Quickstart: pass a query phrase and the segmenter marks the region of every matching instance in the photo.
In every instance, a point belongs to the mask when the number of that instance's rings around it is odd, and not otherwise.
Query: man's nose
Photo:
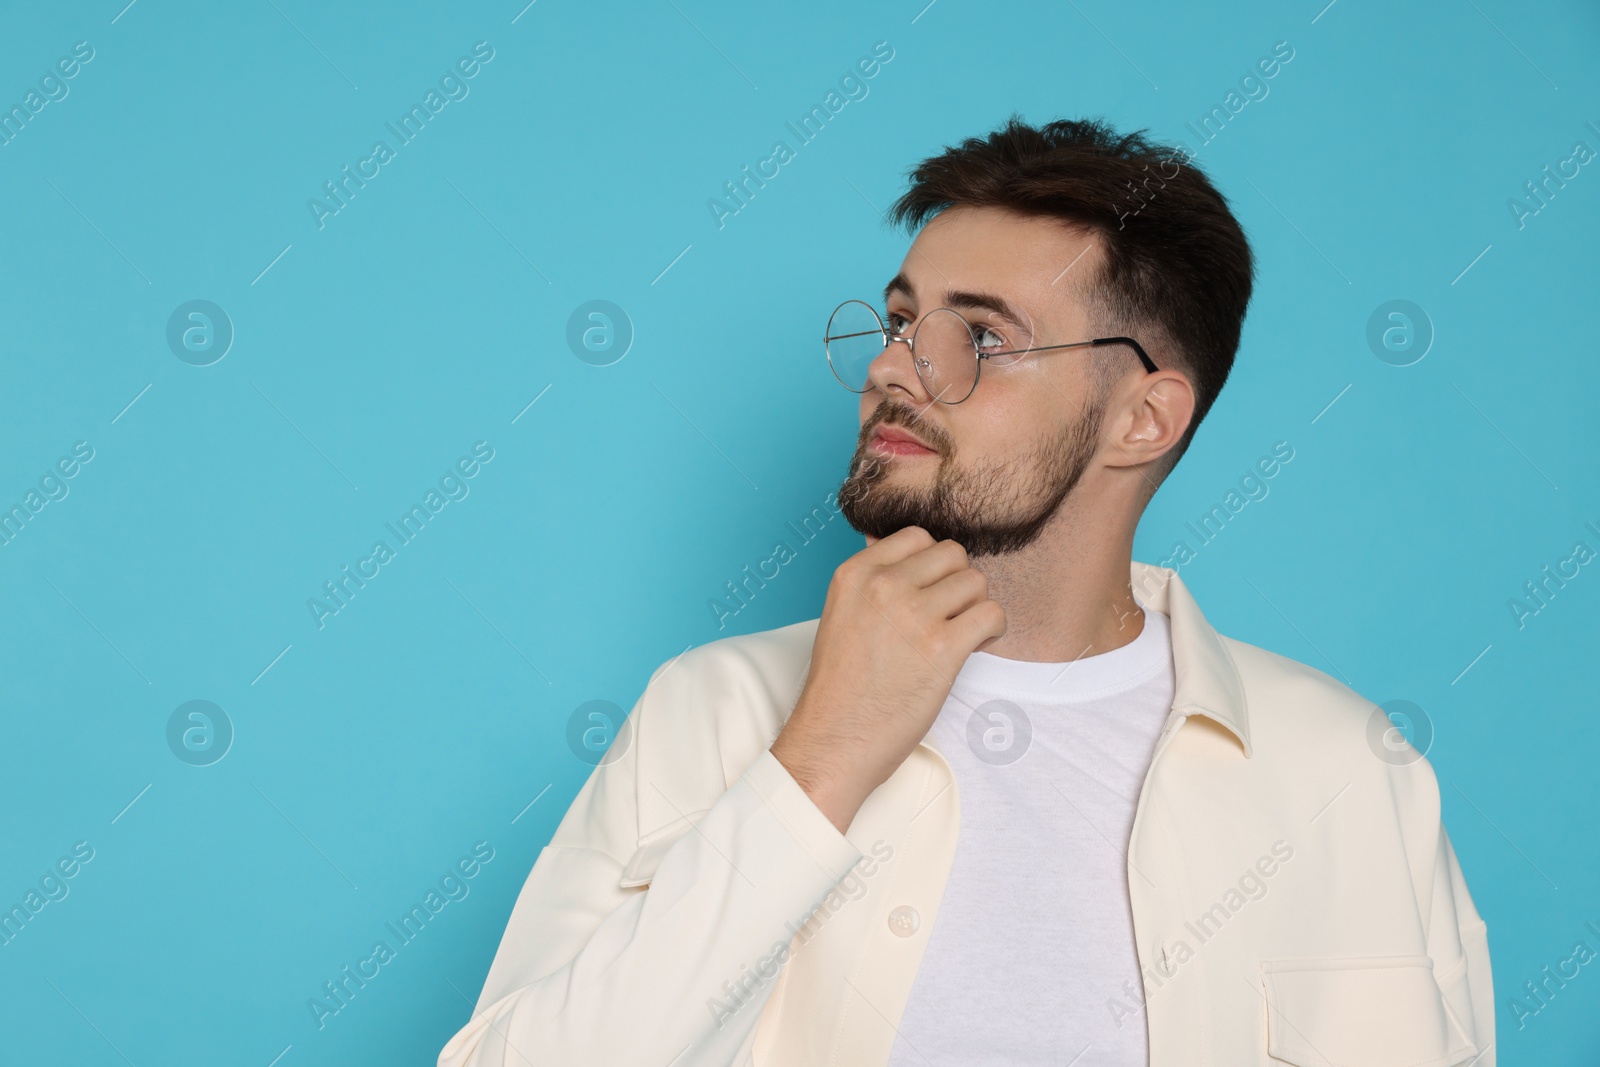
[[[927,403],[931,398],[915,367],[915,357],[907,338],[895,337],[869,365],[868,380],[878,390],[888,396],[897,392],[919,403]]]

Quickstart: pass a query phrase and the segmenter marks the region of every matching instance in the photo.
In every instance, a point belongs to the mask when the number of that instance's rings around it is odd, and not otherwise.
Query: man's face
[[[1135,357],[1120,348],[1058,350],[984,360],[975,391],[958,404],[936,403],[916,372],[905,342],[894,342],[871,363],[868,390],[861,394],[861,430],[849,474],[838,492],[842,513],[857,531],[880,539],[910,524],[924,528],[937,540],[954,538],[972,558],[1018,551],[1036,540],[1092,462],[1098,450],[1103,399],[1088,361]],[[998,209],[957,207],[936,216],[917,236],[885,301],[886,323],[894,334],[910,336],[923,316],[937,308],[951,307],[971,324],[981,346],[994,351],[1088,340],[1095,335],[1074,283],[1099,271],[1101,251],[1093,239],[1050,219],[1021,217]],[[923,446],[895,438],[909,434]]]

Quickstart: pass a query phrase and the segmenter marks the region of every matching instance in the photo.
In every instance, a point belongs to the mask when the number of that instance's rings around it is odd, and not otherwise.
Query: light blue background
[[[3,599],[0,904],[10,906],[80,839],[96,855],[0,954],[5,1061],[92,1064],[427,1064],[468,1017],[522,879],[590,769],[567,748],[567,717],[590,699],[631,707],[651,670],[688,646],[818,615],[831,569],[864,543],[838,518],[720,631],[708,603],[837,487],[855,440],[856,404],[827,374],[817,338],[834,303],[882,287],[906,247],[879,219],[914,161],[1005,119],[1096,116],[1199,147],[1189,128],[1282,40],[1295,56],[1197,157],[1232,201],[1262,268],[1232,382],[1141,525],[1134,555],[1154,563],[1278,441],[1295,457],[1181,574],[1220,631],[1306,661],[1377,701],[1412,700],[1431,718],[1446,821],[1491,934],[1502,1064],[1593,1063],[1600,1052],[1600,962],[1589,966],[1520,1030],[1510,999],[1600,923],[1595,655],[1600,566],[1590,564],[1520,630],[1507,602],[1581,540],[1600,550],[1594,330],[1600,167],[1587,165],[1520,229],[1507,202],[1581,140],[1600,151],[1596,9],[1581,3],[1108,4],[838,3],[772,6],[694,1],[333,5],[283,0],[216,5],[9,5],[0,18],[0,102],[9,109],[80,39],[96,55],[0,154],[0,503],[9,508],[80,439],[96,455],[0,554]],[[480,840],[496,851],[470,888],[320,1031],[306,1003]],[[319,631],[305,603],[480,440],[496,456],[396,559]],[[480,40],[495,58],[322,229],[306,205]],[[894,58],[745,208],[718,229],[706,201],[769,149],[878,40]],[[227,357],[206,368],[180,362],[164,340],[168,315],[193,298],[222,305],[237,331]],[[577,359],[565,341],[568,315],[592,298],[624,307],[637,336],[624,359],[601,368]],[[188,766],[166,746],[167,717],[195,698],[224,707],[237,734],[220,763]],[[1368,316],[1391,298],[1417,302],[1437,334],[1420,363],[1392,367],[1366,345]]]

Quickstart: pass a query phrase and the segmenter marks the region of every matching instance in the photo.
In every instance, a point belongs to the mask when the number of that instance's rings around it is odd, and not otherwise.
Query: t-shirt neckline
[[[1165,615],[1145,605],[1142,631],[1130,643],[1103,653],[1067,662],[1045,662],[1016,660],[981,651],[972,652],[958,674],[953,688],[988,695],[1002,695],[1055,702],[1088,700],[1131,689],[1150,679],[1171,666],[1170,621]]]

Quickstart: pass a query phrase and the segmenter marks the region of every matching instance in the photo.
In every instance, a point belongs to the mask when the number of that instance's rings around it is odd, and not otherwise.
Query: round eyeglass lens
[[[868,372],[870,365],[883,351],[887,343],[887,337],[877,312],[863,301],[853,300],[841,304],[830,317],[825,338],[825,349],[832,372],[845,387],[857,392],[864,392],[868,387]]]
[[[918,323],[912,341],[916,370],[925,387],[936,400],[952,404],[966,399],[974,389],[978,374],[977,344],[971,327],[961,315],[951,309],[937,309],[926,313]]]

